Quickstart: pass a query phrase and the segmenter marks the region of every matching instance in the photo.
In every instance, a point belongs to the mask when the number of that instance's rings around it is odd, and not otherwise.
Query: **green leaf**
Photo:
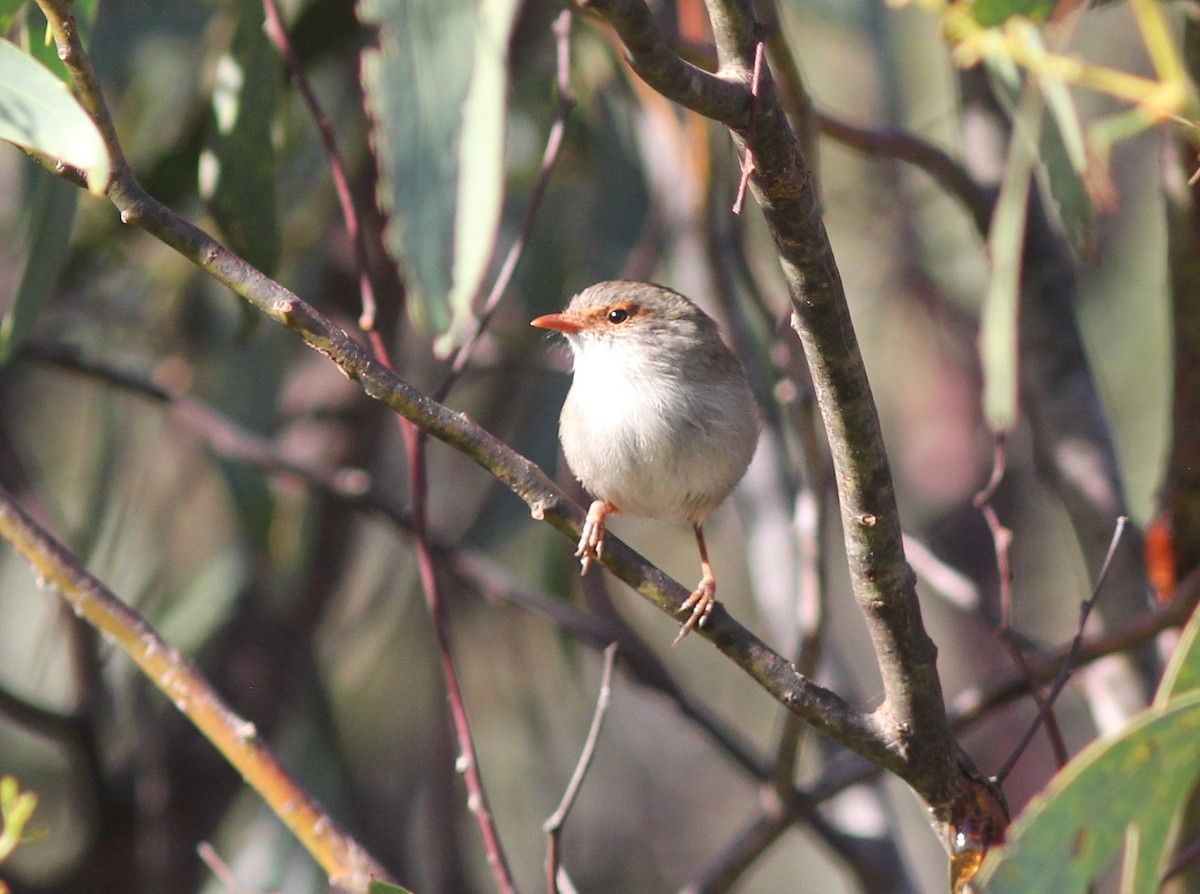
[[[8,41],[0,39],[0,139],[29,150],[47,155],[84,172],[90,191],[100,196],[107,189],[110,173],[110,160],[100,132],[61,80],[50,71]]]
[[[1027,90],[1015,115],[1005,174],[989,230],[988,241],[991,275],[980,321],[980,354],[984,377],[984,416],[994,431],[1008,431],[1016,422],[1019,403],[1018,319],[1021,275],[1029,190],[1032,183],[1035,149],[1042,126],[1044,107],[1039,92]]]
[[[1047,20],[1057,4],[1057,0],[977,0],[970,7],[971,12],[976,21],[985,27],[993,27],[1003,24],[1016,15],[1040,22]]]
[[[1084,180],[1088,164],[1087,148],[1077,110],[1068,88],[1061,81],[1045,80],[1036,82],[1051,113],[1042,129],[1038,145],[1038,157],[1050,196],[1064,231],[1072,245],[1077,248],[1090,246],[1094,240],[1095,210]],[[998,60],[988,60],[989,79],[996,97],[1011,117],[1016,117],[1022,85],[1016,68],[1010,64],[1001,65]],[[1029,27],[1022,32],[1031,40],[1037,31]]]
[[[1007,844],[987,857],[978,879],[978,889],[987,894],[1085,894],[1091,884],[1124,850],[1123,891],[1139,894],[1158,892],[1161,875],[1171,851],[1177,816],[1185,806],[1200,772],[1200,691],[1193,690],[1162,707],[1157,706],[1142,713],[1118,738],[1094,742],[1053,778],[1044,793],[1032,800],[1011,828]]]
[[[69,247],[72,225],[79,192],[76,187],[37,166],[29,165],[30,174],[24,200],[23,241],[26,247],[24,268],[12,304],[0,320],[0,364],[6,362],[35,323],[54,292]]]
[[[237,18],[230,44],[217,57],[212,101],[213,121],[199,164],[200,193],[230,248],[269,276],[274,274],[281,250],[276,181],[276,151],[272,133],[278,100],[280,71],[277,54],[263,31],[264,12],[259,0],[235,0],[228,11]]]
[[[408,889],[386,882],[377,880],[370,883],[368,890],[368,894],[413,894]]]
[[[1182,635],[1170,662],[1163,676],[1155,702],[1157,706],[1165,706],[1175,699],[1200,689],[1200,611],[1195,611]]]
[[[0,32],[7,33],[23,7],[28,0],[0,0]]]
[[[415,300],[409,303],[417,323],[428,331],[441,332],[470,315],[470,304],[479,291],[494,249],[503,195],[503,148],[507,93],[507,54],[509,38],[519,3],[507,0],[359,0],[360,18],[379,27],[379,48],[364,53],[362,76],[380,174],[379,201],[389,218],[385,242],[392,257],[405,268]]]

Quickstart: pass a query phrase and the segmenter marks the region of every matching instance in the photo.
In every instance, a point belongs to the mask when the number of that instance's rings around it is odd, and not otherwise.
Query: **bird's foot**
[[[716,604],[715,594],[716,586],[715,579],[706,575],[700,582],[696,589],[680,607],[676,614],[681,614],[690,610],[691,614],[683,624],[672,645],[676,645],[694,629],[705,625]]]
[[[592,561],[599,559],[602,553],[606,519],[609,514],[617,511],[615,507],[601,499],[591,503],[582,529],[575,556],[580,558],[581,576],[587,573]]]

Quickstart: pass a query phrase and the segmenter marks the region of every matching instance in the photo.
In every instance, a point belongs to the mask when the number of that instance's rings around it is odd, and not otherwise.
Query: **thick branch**
[[[881,671],[885,698],[875,715],[903,766],[897,772],[920,793],[941,820],[947,823],[976,786],[963,769],[946,718],[933,644],[923,628],[913,574],[905,559],[895,497],[878,418],[852,324],[845,293],[823,222],[811,174],[779,101],[769,72],[763,71],[751,112],[743,118],[712,116],[730,126],[737,148],[753,172],[749,183],[774,239],[792,300],[794,326],[804,347],[834,463],[853,592],[866,618]],[[723,81],[741,79],[749,93],[758,35],[750,0],[707,0]],[[636,59],[661,58],[671,53],[652,24],[641,0],[593,0],[588,4],[609,20]],[[710,98],[672,88],[662,93],[701,114],[719,103],[716,89]],[[653,87],[661,89],[660,68],[640,63],[634,67]]]
[[[624,44],[630,66],[650,86],[667,98],[702,115],[732,127],[745,127],[750,119],[751,97],[745,78],[732,79],[705,71],[684,60],[673,51],[659,30],[648,7],[639,0],[581,0],[578,5],[583,10],[597,13],[614,28]]]

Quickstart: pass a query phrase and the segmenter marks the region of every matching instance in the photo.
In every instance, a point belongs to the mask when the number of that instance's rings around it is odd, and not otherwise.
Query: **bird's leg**
[[[586,574],[592,561],[600,558],[602,552],[606,518],[610,514],[614,514],[619,510],[613,504],[600,500],[594,500],[589,507],[575,555],[581,559],[581,575]]]
[[[672,645],[676,644],[695,628],[704,626],[716,603],[715,595],[716,582],[708,556],[701,526],[697,524],[694,529],[701,560],[702,578],[696,588],[679,609],[679,614],[691,609],[691,614],[683,625]]]

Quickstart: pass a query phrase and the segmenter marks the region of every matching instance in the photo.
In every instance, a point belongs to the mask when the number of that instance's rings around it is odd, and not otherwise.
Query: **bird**
[[[691,525],[700,554],[701,580],[678,612],[688,613],[675,642],[706,623],[715,605],[716,582],[702,532],[703,521],[726,499],[743,476],[755,452],[760,428],[758,409],[741,362],[723,340],[717,323],[694,303],[676,291],[654,283],[618,280],[594,283],[574,296],[563,311],[536,317],[530,325],[564,334],[573,356],[573,379],[560,416],[559,437],[566,463],[587,492],[593,496],[576,550],[583,575],[602,554],[607,517],[619,513]]]

